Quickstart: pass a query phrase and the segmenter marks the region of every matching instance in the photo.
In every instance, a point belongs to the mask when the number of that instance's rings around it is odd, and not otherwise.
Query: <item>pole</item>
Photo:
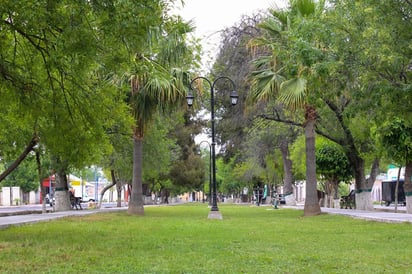
[[[212,158],[211,145],[208,141],[204,140],[199,143],[199,147],[202,143],[207,143],[207,144],[209,147],[209,181],[209,201],[208,203],[210,207],[212,204],[212,169],[211,171],[212,163]]]
[[[50,174],[49,183],[49,204],[52,205],[53,205],[53,201],[54,193],[52,194],[52,176],[54,175]],[[53,197],[51,196],[53,195]]]
[[[217,195],[216,190],[217,192],[216,179],[216,170],[215,149],[216,144],[215,139],[215,123],[214,102],[214,85],[217,79],[216,79],[211,86],[211,91],[210,89],[211,95],[211,124],[212,144],[211,143],[212,151],[212,175],[213,173],[212,180],[212,185],[213,189],[212,194],[213,195],[211,211],[217,211],[219,210],[217,204]]]
[[[211,168],[212,164],[211,163],[212,159],[211,146],[209,143],[209,203],[208,203],[211,207],[212,201],[212,172]]]
[[[208,79],[204,77],[200,76],[193,79],[190,83],[190,89],[192,89],[192,85],[195,80],[200,79],[207,81],[210,87],[211,105],[211,126],[212,142],[211,147],[212,169],[212,201],[211,214],[209,214],[209,218],[222,219],[222,217],[219,212],[217,204],[217,196],[216,175],[216,163],[215,148],[216,144],[215,139],[215,108],[214,91],[214,87],[217,82],[222,79],[230,81],[233,86],[235,90],[235,85],[233,81],[229,78],[225,76],[221,76],[217,78],[212,82]],[[235,102],[232,101],[233,106],[236,103],[238,96],[234,90],[231,95],[230,94],[231,99],[235,99]],[[191,94],[186,97],[188,99],[188,103],[190,106],[189,99],[193,101],[193,95]]]
[[[95,167],[95,202],[99,201],[98,200],[98,183],[99,177],[97,171],[97,167]]]

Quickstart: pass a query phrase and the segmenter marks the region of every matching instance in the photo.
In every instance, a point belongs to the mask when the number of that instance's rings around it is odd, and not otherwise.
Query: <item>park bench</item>
[[[72,209],[74,209],[78,210],[78,209],[82,210],[81,202],[81,198],[77,197],[75,197],[73,193],[70,191],[69,190],[70,196],[70,201]]]
[[[351,190],[349,194],[346,196],[342,196],[340,200],[340,208],[343,209],[348,209],[349,206],[349,209],[355,209],[355,190]]]

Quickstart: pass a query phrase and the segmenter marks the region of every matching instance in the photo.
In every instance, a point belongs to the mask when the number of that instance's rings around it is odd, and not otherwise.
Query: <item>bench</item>
[[[346,196],[342,196],[340,200],[340,208],[343,209],[348,209],[349,206],[349,209],[355,209],[356,206],[355,201],[355,190],[351,190],[349,194]]]
[[[72,209],[74,209],[78,210],[78,209],[82,210],[81,202],[81,198],[77,197],[75,197],[73,193],[70,191],[69,190],[70,196],[70,201]]]

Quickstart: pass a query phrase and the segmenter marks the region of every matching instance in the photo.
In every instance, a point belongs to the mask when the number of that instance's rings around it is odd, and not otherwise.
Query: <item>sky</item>
[[[239,22],[243,15],[252,15],[256,14],[260,11],[266,11],[270,8],[281,8],[286,6],[287,0],[184,0],[184,6],[180,5],[179,1],[176,2],[176,7],[173,13],[178,14],[186,21],[192,20],[196,28],[194,35],[201,40],[204,53],[202,55],[202,70],[206,73],[210,70],[220,44],[221,32],[225,28],[234,26]],[[196,136],[195,141],[198,145],[204,141],[210,141],[208,135],[204,133]]]
[[[204,52],[202,56],[203,69],[207,70],[211,67],[210,63],[216,55],[220,41],[220,31],[227,27],[230,27],[238,23],[243,15],[252,15],[257,13],[260,11],[264,11],[274,7],[284,7],[287,0],[203,0],[184,0],[184,6],[180,5],[180,1],[176,1],[176,7],[174,13],[181,15],[186,21],[192,20],[196,27],[195,36],[201,39],[201,42]]]

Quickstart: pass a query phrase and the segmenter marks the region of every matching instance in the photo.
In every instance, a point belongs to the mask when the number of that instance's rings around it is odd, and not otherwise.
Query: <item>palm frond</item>
[[[289,14],[290,12],[286,10],[282,10],[274,9],[270,11],[272,17],[276,19],[275,20],[279,21],[283,27],[282,26],[283,31],[284,29],[288,24],[289,18]]]
[[[316,2],[313,0],[293,0],[291,4],[292,10],[293,10],[300,15],[300,16],[305,17],[309,15],[313,15],[315,12],[316,6]]]
[[[285,104],[289,108],[292,110],[296,110],[305,106],[306,100],[306,88],[307,80],[303,78],[292,78],[281,83],[280,87],[280,91],[279,100]]]
[[[267,31],[271,36],[275,36],[280,35],[283,29],[283,23],[276,19],[278,18],[271,17],[269,17],[266,19],[258,25],[261,28]]]
[[[275,97],[279,90],[280,85],[284,80],[283,76],[270,70],[263,70],[257,71],[251,73],[252,79],[252,86],[251,97],[252,101],[269,100]]]
[[[263,69],[268,67],[268,63],[269,64],[272,62],[273,58],[273,56],[269,55],[264,55],[266,56],[261,56],[258,58],[252,61],[254,67],[259,70]]]
[[[164,107],[169,104],[176,102],[179,96],[179,91],[172,81],[171,77],[164,75],[159,75],[155,77],[150,77],[145,84],[145,93],[148,97],[157,102],[160,107]]]

